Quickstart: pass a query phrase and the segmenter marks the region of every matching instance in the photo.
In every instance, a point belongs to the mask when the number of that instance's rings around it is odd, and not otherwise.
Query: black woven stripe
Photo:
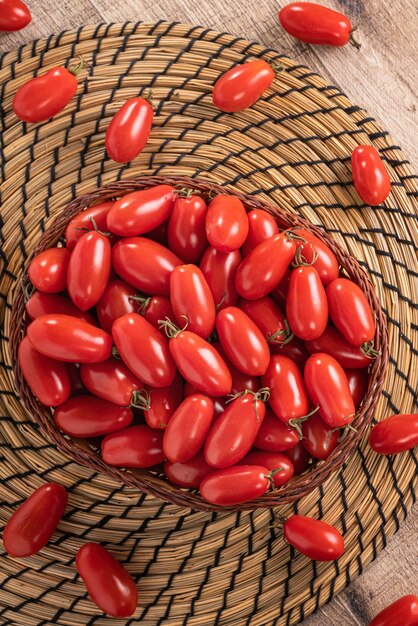
[[[382,521],[382,525],[386,525],[387,520],[383,510],[382,502],[379,498],[377,491],[373,484],[371,475],[368,468],[367,463],[366,457],[364,455],[363,451],[359,445],[357,451],[359,456],[361,460],[361,464],[366,480],[368,487],[372,493],[374,499],[377,505],[379,515]]]
[[[290,555],[288,560],[286,564],[287,575],[284,581],[284,589],[280,604],[279,615],[282,616],[285,614],[285,605],[286,601],[289,596],[290,583],[292,576],[292,561],[295,559],[296,553],[293,547],[289,545],[289,549]]]
[[[398,408],[397,407],[392,400],[392,396],[391,395],[388,391],[384,390],[382,390],[382,394],[385,398],[391,410],[395,413],[399,412]]]
[[[348,505],[346,496],[347,486],[344,477],[343,471],[338,472],[338,478],[341,484],[341,490],[340,494],[342,506],[343,508],[340,519],[341,519],[342,531],[343,536],[347,532],[347,528],[346,517],[348,510]]]

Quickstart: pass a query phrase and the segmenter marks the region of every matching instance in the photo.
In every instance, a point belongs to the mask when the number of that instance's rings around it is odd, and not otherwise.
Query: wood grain
[[[359,28],[357,37],[363,45],[360,52],[349,46],[343,49],[315,48],[295,41],[282,30],[276,18],[278,8],[286,4],[285,0],[276,3],[269,0],[225,1],[217,0],[141,0],[75,0],[58,3],[54,0],[27,0],[34,19],[28,28],[20,32],[0,35],[0,50],[5,51],[44,36],[81,25],[101,22],[133,20],[152,21],[163,19],[199,24],[255,40],[280,51],[318,71],[343,90],[356,103],[370,111],[392,134],[418,170],[418,132],[417,128],[418,82],[418,6],[417,0],[338,0],[323,0],[328,6],[345,11]],[[367,568],[366,572],[330,603],[305,622],[307,626],[363,626],[386,605],[404,594],[418,592],[418,571],[417,564],[418,510],[417,505],[400,530],[377,560]]]

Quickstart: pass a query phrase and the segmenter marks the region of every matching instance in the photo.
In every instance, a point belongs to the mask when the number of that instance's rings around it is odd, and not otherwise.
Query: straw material
[[[316,74],[273,51],[231,36],[184,25],[161,23],[151,25],[133,24],[87,27],[44,40],[5,55],[0,62],[0,80],[3,132],[0,136],[2,181],[0,309],[3,329],[0,347],[2,419],[0,423],[2,523],[33,489],[49,479],[64,484],[71,492],[67,513],[52,541],[39,555],[20,561],[1,556],[0,623],[33,626],[56,624],[72,626],[133,624],[183,626],[266,626],[295,624],[336,594],[375,557],[395,531],[415,498],[418,462],[414,451],[391,458],[374,455],[367,447],[366,435],[342,471],[292,505],[246,512],[205,513],[163,502],[70,460],[48,440],[14,391],[13,359],[8,345],[11,305],[20,284],[23,267],[43,232],[71,200],[111,182],[140,175],[189,176],[215,183],[300,215],[327,232],[368,271],[388,321],[390,362],[375,417],[416,410],[418,379],[417,233],[418,177],[412,174],[403,153],[374,120]],[[141,603],[134,620],[106,620],[88,598],[74,568],[75,550],[88,540],[101,541],[137,578]],[[90,65],[80,78],[78,96],[53,120],[40,125],[22,125],[12,113],[12,97],[18,87],[38,72],[66,62],[81,54]],[[157,116],[148,147],[132,164],[121,167],[106,158],[102,141],[111,116],[124,100],[143,92],[152,86]],[[214,80],[233,64],[254,57],[280,61],[284,68],[263,98],[253,108],[236,115],[225,115],[212,107],[210,93]],[[347,550],[337,564],[314,564],[284,544],[280,530],[273,528],[276,513],[289,514],[293,511],[325,519],[343,531]],[[353,147],[370,142],[380,150],[394,185],[383,209],[363,206],[352,188],[349,161]]]

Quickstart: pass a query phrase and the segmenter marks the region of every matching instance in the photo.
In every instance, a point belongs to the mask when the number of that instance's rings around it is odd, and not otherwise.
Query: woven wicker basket
[[[42,236],[27,261],[20,286],[14,300],[10,326],[10,347],[17,388],[27,409],[58,448],[77,462],[167,501],[199,510],[217,510],[221,508],[208,503],[197,493],[181,489],[167,482],[162,475],[150,470],[120,469],[106,465],[101,458],[98,449],[87,440],[69,438],[56,428],[51,411],[38,402],[23,377],[17,361],[17,351],[25,326],[25,300],[29,283],[27,269],[32,257],[45,249],[57,244],[64,232],[66,226],[73,216],[92,204],[116,198],[130,192],[164,183],[178,187],[189,187],[200,190],[206,199],[210,194],[228,192],[227,188],[195,179],[183,178],[139,177],[111,184],[74,200],[54,221],[51,226]],[[371,363],[367,393],[353,423],[355,430],[351,430],[326,461],[315,462],[302,475],[295,477],[286,485],[251,502],[236,506],[236,509],[247,510],[259,507],[272,507],[298,500],[320,485],[334,472],[338,470],[353,451],[372,418],[383,384],[388,358],[387,331],[385,319],[371,283],[366,273],[362,270],[357,261],[350,256],[334,241],[320,229],[311,225],[307,221],[276,206],[269,206],[249,196],[235,194],[243,201],[247,209],[262,208],[273,214],[282,229],[299,226],[312,231],[332,249],[345,272],[365,293],[375,315],[377,329],[374,346],[381,354]]]

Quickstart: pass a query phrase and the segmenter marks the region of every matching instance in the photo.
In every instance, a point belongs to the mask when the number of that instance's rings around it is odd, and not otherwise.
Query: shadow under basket
[[[324,232],[307,221],[276,206],[270,206],[253,197],[237,194],[248,210],[263,209],[274,215],[281,230],[297,226],[309,230],[326,243],[336,256],[343,271],[364,291],[376,319],[376,333],[373,346],[381,354],[371,362],[367,392],[352,423],[354,430],[350,430],[343,440],[325,461],[317,461],[310,465],[303,474],[293,477],[289,483],[252,501],[232,507],[220,507],[206,502],[198,493],[180,488],[168,482],[162,474],[152,470],[122,469],[107,465],[101,458],[98,448],[89,440],[72,438],[60,432],[53,421],[51,409],[40,404],[27,384],[18,365],[17,353],[26,325],[25,307],[27,290],[30,285],[27,269],[32,258],[42,251],[57,244],[63,235],[67,224],[76,214],[97,203],[118,198],[131,192],[162,184],[171,184],[177,188],[188,187],[199,191],[206,200],[218,193],[226,194],[232,193],[228,188],[197,179],[181,178],[140,177],[113,183],[74,200],[53,222],[33,250],[27,262],[14,299],[9,332],[10,350],[17,389],[27,410],[49,439],[64,453],[78,463],[105,474],[118,481],[166,501],[193,509],[208,511],[233,509],[240,510],[249,510],[261,507],[275,507],[298,500],[323,483],[332,473],[336,472],[353,452],[371,420],[382,389],[388,360],[388,343],[386,321],[370,279],[357,262]]]

